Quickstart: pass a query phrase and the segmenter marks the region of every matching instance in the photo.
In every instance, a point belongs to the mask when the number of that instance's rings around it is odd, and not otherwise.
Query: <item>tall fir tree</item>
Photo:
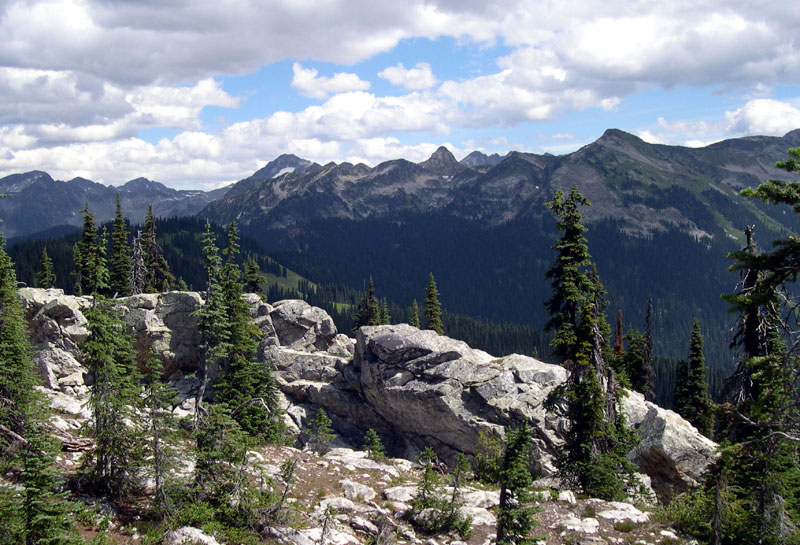
[[[676,389],[675,393],[676,411],[684,417],[702,433],[707,436],[711,435],[713,424],[713,406],[708,392],[707,381],[707,369],[703,349],[703,340],[700,328],[699,322],[696,318],[693,323],[688,360],[681,361],[676,371]]]
[[[39,268],[37,273],[36,284],[38,288],[48,289],[55,286],[56,278],[53,268],[53,264],[52,260],[47,253],[47,247],[44,245],[39,264]]]
[[[546,278],[550,280],[553,295],[546,303],[547,313],[549,318],[545,327],[546,331],[552,331],[554,335],[551,344],[554,354],[560,363],[575,359],[579,342],[576,329],[579,317],[579,311],[589,287],[587,272],[591,264],[581,213],[579,207],[589,205],[589,201],[573,186],[569,195],[565,198],[561,190],[557,191],[552,201],[548,202],[547,206],[558,218],[557,229],[563,233],[557,243],[552,247],[556,252],[556,258],[546,274]]]
[[[353,333],[363,326],[370,326],[381,325],[382,321],[382,311],[381,304],[377,296],[374,282],[372,276],[370,276],[367,291],[364,292],[360,300],[357,304],[352,318],[353,324]]]
[[[227,311],[221,286],[222,262],[210,222],[206,221],[205,229],[202,239],[202,249],[207,276],[205,302],[197,312],[198,320],[198,331],[202,340],[201,352],[200,385],[196,394],[195,428],[199,427],[201,419],[207,412],[203,404],[212,369],[217,368],[222,368],[228,355],[230,346],[230,335],[227,322]]]
[[[80,212],[83,216],[83,227],[81,237],[75,245],[73,253],[75,284],[75,291],[78,295],[95,293],[97,284],[97,267],[99,247],[98,238],[98,232],[93,213],[88,210],[88,202]]]
[[[439,294],[432,271],[428,278],[426,293],[424,314],[425,318],[425,329],[434,331],[440,335],[444,335],[444,330],[442,320],[442,312],[439,300]]]
[[[178,464],[179,453],[177,449],[178,423],[172,412],[178,394],[173,385],[162,381],[163,365],[152,349],[150,356],[145,363],[146,371],[143,391],[141,397],[143,418],[145,426],[146,451],[148,461],[147,472],[153,479],[153,512],[156,518],[168,517],[174,511],[168,490],[173,473]]]
[[[652,298],[648,298],[646,309],[644,329],[644,363],[645,369],[650,369],[649,374],[655,375],[654,368],[653,322],[653,307]],[[645,398],[651,401],[655,400],[655,392],[653,388],[644,392]]]
[[[262,279],[259,273],[260,267],[254,258],[251,255],[244,263],[244,283],[246,292],[260,294],[262,291],[261,285]]]
[[[113,498],[128,496],[136,487],[136,474],[142,464],[144,444],[137,413],[142,406],[138,381],[140,375],[135,361],[132,340],[119,316],[103,301],[85,310],[90,335],[83,343],[82,348],[85,364],[91,378],[89,405],[92,412],[93,437],[95,441],[95,448],[88,454],[87,463],[91,479],[96,491],[105,496]]]
[[[144,224],[144,230],[142,234],[140,243],[142,248],[145,277],[143,292],[148,293],[156,293],[168,290],[175,284],[175,279],[163,254],[163,250],[157,241],[156,230],[156,223],[152,208],[152,206],[148,206]]]
[[[623,352],[623,316],[622,309],[618,309],[617,314],[616,322],[616,326],[614,334],[614,343],[613,354],[616,358],[622,356]]]
[[[0,527],[4,532],[3,539],[10,543],[43,544],[63,544],[70,545],[82,542],[75,532],[73,506],[59,490],[61,479],[55,461],[57,449],[46,426],[49,414],[45,398],[35,387],[39,382],[37,372],[30,359],[31,349],[27,337],[27,329],[18,293],[16,276],[13,263],[4,250],[4,238],[0,234],[0,461],[6,467],[17,467],[20,471],[14,488],[0,486]]]
[[[557,227],[563,234],[555,246],[557,256],[548,273],[554,292],[547,304],[549,319],[546,328],[555,332],[551,344],[555,353],[568,367],[568,378],[563,388],[570,425],[566,440],[565,450],[558,462],[561,478],[584,493],[607,499],[622,499],[632,481],[633,468],[626,457],[635,440],[625,426],[624,417],[618,406],[620,393],[616,376],[606,359],[608,352],[605,340],[611,331],[604,317],[605,291],[591,262],[578,207],[590,205],[588,201],[574,186],[566,199],[559,190],[548,205],[558,219]]]
[[[28,423],[41,401],[35,388],[38,383],[38,377],[30,359],[31,349],[27,335],[27,328],[21,303],[18,294],[17,280],[13,262],[5,251],[5,240],[0,233],[0,432],[1,446],[5,447],[14,442],[14,437],[25,437]]]
[[[225,370],[215,385],[215,400],[226,405],[232,417],[243,430],[252,436],[275,442],[282,439],[284,427],[277,389],[270,367],[254,360],[260,332],[250,316],[249,306],[242,296],[241,270],[236,262],[239,249],[238,242],[239,238],[237,226],[232,222],[228,229],[228,243],[223,252],[226,259],[224,265],[218,254],[210,224],[207,223],[204,238],[204,253],[209,279],[206,304],[201,308],[198,327],[205,340],[205,356],[203,385],[207,384],[209,365],[216,364]]]
[[[797,327],[795,282],[800,271],[800,241],[795,237],[774,241],[772,251],[758,253],[753,240],[753,225],[745,229],[746,247],[728,256],[735,261],[729,270],[741,273],[742,278],[735,293],[722,296],[739,316],[732,345],[740,350],[736,370],[726,383],[725,392],[728,402],[722,408],[723,441],[718,459],[706,477],[705,502],[711,506],[706,516],[710,521],[709,538],[713,544],[754,543],[769,545],[800,543],[800,474],[796,461],[800,455],[800,408],[797,403],[797,378],[800,373]],[[800,183],[770,180],[753,189],[743,190],[741,194],[771,203],[788,205],[800,214]],[[789,149],[790,159],[775,165],[789,172],[800,171],[800,148]]]
[[[380,303],[377,297],[375,286],[372,276],[370,276],[369,280],[367,298],[367,325],[373,326],[381,324],[381,312]]]
[[[391,322],[391,318],[390,314],[388,301],[386,297],[381,300],[380,309],[380,325],[389,325]]]
[[[625,336],[627,344],[627,350],[623,357],[624,363],[623,367],[627,375],[631,388],[635,391],[642,393],[646,399],[651,399],[653,395],[653,382],[654,372],[650,364],[648,366],[646,337],[635,328],[631,327]]]
[[[131,276],[131,261],[127,224],[123,216],[119,193],[116,194],[115,215],[112,229],[111,240],[110,281],[111,291],[121,297],[129,295],[131,291],[130,274]]]

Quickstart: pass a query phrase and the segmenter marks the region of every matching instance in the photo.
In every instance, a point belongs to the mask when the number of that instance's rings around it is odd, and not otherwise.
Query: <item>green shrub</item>
[[[500,439],[491,434],[488,430],[480,430],[478,440],[476,445],[475,456],[472,466],[475,479],[484,484],[498,484],[503,456],[503,448]]]
[[[630,520],[624,520],[626,521],[621,521],[614,523],[614,529],[617,531],[627,533],[632,531],[638,527],[636,523]]]

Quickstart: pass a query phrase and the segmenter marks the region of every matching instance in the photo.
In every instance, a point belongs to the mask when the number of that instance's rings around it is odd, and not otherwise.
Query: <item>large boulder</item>
[[[158,354],[164,366],[165,375],[169,376],[178,371],[189,374],[200,367],[202,353],[199,347],[203,344],[197,328],[197,312],[204,301],[200,293],[174,291],[157,294],[144,294],[116,299],[113,303],[125,322],[127,327],[134,335],[134,346],[141,362],[148,357],[151,350]]]
[[[452,462],[459,452],[474,455],[481,431],[501,438],[504,427],[528,419],[533,431],[534,459],[540,471],[547,476],[555,472],[552,453],[563,445],[564,420],[555,414],[544,410],[544,401],[552,390],[567,378],[563,367],[543,363],[530,357],[515,355],[497,359],[484,352],[470,348],[466,343],[404,324],[390,326],[363,327],[358,332],[354,368],[358,374],[363,397],[388,425],[382,431],[405,437],[410,452],[430,446],[445,460]]]
[[[325,351],[336,343],[337,331],[333,321],[325,311],[302,300],[283,300],[275,303],[270,315],[272,324],[279,346],[308,352],[319,351]]]
[[[639,470],[651,477],[653,489],[663,497],[687,487],[698,485],[709,464],[715,459],[717,444],[701,434],[688,422],[675,412],[665,409],[645,400],[643,395],[637,392],[628,392],[622,403],[629,424],[637,430],[640,437],[640,443],[631,454],[632,459],[638,464]]]
[[[310,366],[308,375],[301,376],[299,363],[294,363],[297,379],[284,383],[283,388],[290,398],[324,407],[332,415],[361,431],[373,427],[395,447],[395,453],[408,456],[429,445],[446,461],[452,462],[458,453],[474,454],[481,432],[500,438],[506,426],[514,425],[524,419],[530,423],[533,437],[532,462],[544,477],[555,475],[555,458],[563,448],[568,425],[563,401],[553,400],[545,406],[553,391],[567,379],[566,370],[560,366],[544,363],[529,357],[517,355],[495,358],[460,341],[401,324],[390,326],[362,327],[357,334],[355,355],[352,364],[342,367],[339,376],[331,377],[331,366],[323,376],[317,366]],[[629,422],[640,434],[640,444],[631,454],[632,461],[652,479],[654,489],[662,496],[696,484],[714,455],[716,445],[700,434],[678,415],[645,401],[641,394],[632,392],[623,398],[623,409]]]
[[[44,384],[47,388],[76,396],[82,395],[86,392],[85,379],[85,369],[82,365],[82,360],[79,343],[88,337],[87,321],[82,311],[92,304],[90,298],[64,295],[63,290],[54,289],[21,288],[19,293],[29,327],[31,343],[34,349],[32,360],[38,369]]]

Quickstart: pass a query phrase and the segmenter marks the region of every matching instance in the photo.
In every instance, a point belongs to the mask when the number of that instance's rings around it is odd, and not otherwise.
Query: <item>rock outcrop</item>
[[[325,408],[339,434],[359,445],[364,432],[371,427],[382,436],[391,454],[409,457],[429,445],[446,461],[453,461],[458,453],[474,454],[481,433],[500,438],[505,428],[526,418],[534,432],[532,460],[543,477],[555,474],[554,458],[563,447],[567,423],[562,402],[544,403],[555,389],[566,380],[566,369],[517,354],[498,358],[450,338],[403,324],[360,328],[355,341],[338,333],[330,317],[322,310],[299,300],[278,301],[271,306],[252,294],[246,296],[253,317],[262,334],[257,357],[271,367],[284,394],[292,427],[297,434],[320,407]],[[113,303],[133,334],[137,351],[143,356],[153,349],[163,359],[168,377],[187,401],[193,399],[195,384],[189,376],[199,367],[200,357],[196,312],[204,300],[199,292],[169,292],[116,299]],[[92,303],[89,298],[65,296],[61,290],[20,289],[44,386],[54,392],[54,402],[84,395],[87,388],[79,343],[89,335],[83,310]],[[654,489],[661,494],[697,484],[717,447],[676,414],[645,401],[641,395],[632,392],[622,403],[630,424],[638,430],[642,441],[631,454],[633,461],[651,478]],[[191,410],[191,403],[176,410]]]

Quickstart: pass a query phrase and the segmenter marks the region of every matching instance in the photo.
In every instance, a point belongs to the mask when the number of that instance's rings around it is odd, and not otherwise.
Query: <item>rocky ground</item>
[[[404,459],[371,460],[365,452],[336,447],[322,456],[310,451],[287,447],[267,446],[250,452],[252,474],[273,479],[277,486],[282,486],[278,470],[283,461],[297,459],[295,477],[287,501],[289,508],[285,524],[272,529],[264,541],[291,543],[298,545],[322,545],[321,536],[326,510],[333,507],[335,517],[325,541],[325,545],[355,545],[375,543],[379,535],[385,544],[410,545],[489,545],[494,543],[497,506],[499,502],[499,490],[473,482],[463,489],[463,514],[473,518],[472,535],[465,540],[457,535],[429,535],[415,530],[403,516],[416,493],[421,471],[418,465]],[[597,499],[576,498],[573,492],[539,487],[534,493],[539,511],[535,517],[539,524],[533,531],[537,543],[544,545],[567,544],[600,545],[609,544],[689,544],[644,507],[640,509],[630,503],[608,502]],[[140,521],[148,501],[146,494],[139,504],[118,505],[82,498],[100,513],[110,516],[106,538],[112,543],[145,544],[147,523]],[[170,545],[212,545],[225,543],[201,528],[183,527],[167,533],[164,542]],[[80,464],[80,454],[64,454],[59,461],[69,473]],[[102,525],[83,524],[82,529],[87,538],[95,536]],[[193,465],[187,459],[180,475],[188,479]],[[61,417],[81,421],[80,415],[62,415]]]
[[[357,447],[366,430],[373,427],[382,437],[391,455],[400,457],[381,464],[352,449],[338,448],[323,456],[286,447],[268,447],[252,454],[253,467],[274,478],[281,461],[297,456],[300,478],[292,489],[293,519],[291,525],[274,529],[273,539],[305,545],[320,545],[321,518],[327,504],[335,508],[337,525],[326,541],[330,545],[376,542],[377,534],[403,544],[441,544],[459,541],[455,536],[428,536],[415,533],[401,517],[414,492],[419,471],[411,461],[422,448],[430,445],[441,459],[451,463],[458,453],[473,455],[481,433],[500,439],[506,427],[526,418],[534,434],[531,463],[541,477],[539,527],[534,531],[546,543],[684,543],[678,537],[631,504],[613,504],[594,499],[576,499],[571,492],[559,490],[552,460],[562,446],[567,424],[557,399],[547,410],[544,402],[566,378],[564,368],[519,355],[497,358],[449,338],[403,324],[361,328],[355,340],[338,333],[328,314],[297,299],[266,304],[253,295],[246,295],[255,322],[262,332],[258,358],[272,368],[285,397],[287,420],[296,447],[303,447],[303,428],[321,407],[332,418],[339,446]],[[44,388],[55,410],[54,426],[79,443],[80,429],[89,416],[81,401],[89,390],[78,344],[88,335],[82,309],[91,303],[88,298],[66,296],[59,290],[22,289],[22,296]],[[203,302],[201,294],[186,291],[121,298],[113,303],[135,337],[136,350],[144,356],[151,348],[159,354],[167,371],[165,378],[173,383],[183,401],[174,409],[179,417],[193,414],[199,354],[195,312]],[[695,485],[714,456],[715,445],[673,412],[662,409],[633,392],[623,400],[629,423],[638,430],[642,442],[630,456],[655,493],[663,497]],[[475,530],[468,543],[482,545],[492,542],[498,492],[476,488],[465,494],[465,511],[474,518]],[[138,543],[134,508],[121,510],[116,516],[116,536],[123,542]],[[213,539],[188,528],[171,542],[215,543]],[[65,453],[61,462],[69,469],[78,463],[77,454]],[[133,524],[125,536],[119,529],[126,524]]]

